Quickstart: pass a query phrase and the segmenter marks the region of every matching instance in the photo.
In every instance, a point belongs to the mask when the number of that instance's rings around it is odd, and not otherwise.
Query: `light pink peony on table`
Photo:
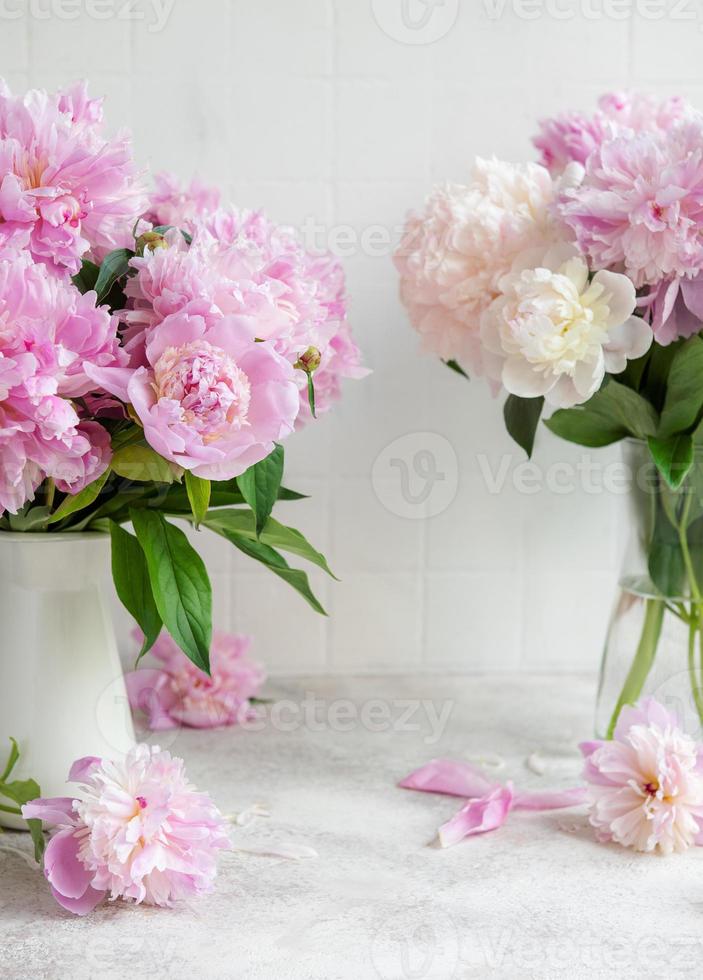
[[[109,140],[102,131],[102,100],[89,100],[85,84],[78,83],[55,95],[33,89],[23,96],[13,96],[4,82],[0,81],[0,242],[28,248],[34,258],[55,269],[74,274],[79,271],[81,258],[88,252],[99,261],[112,248],[130,245],[132,226],[146,205],[146,197],[132,157],[129,137],[124,132]]]
[[[81,787],[77,796],[36,800],[22,807],[25,819],[39,819],[52,833],[44,855],[44,872],[56,901],[70,912],[86,915],[107,897],[166,907],[211,891],[217,871],[217,852],[230,847],[227,825],[208,795],[197,791],[186,778],[183,761],[156,747],[137,745],[121,763],[90,757],[76,761],[67,779]]]
[[[189,660],[166,633],[162,633],[150,652],[161,664],[160,668],[141,667],[125,676],[131,707],[136,711],[144,711],[149,729],[165,730],[183,726],[195,728],[215,728],[240,723],[252,717],[251,699],[257,695],[265,679],[265,671],[248,657],[251,641],[249,637],[228,634],[220,631],[214,633],[210,653],[210,676],[206,675]]]
[[[584,775],[589,785],[590,821],[601,841],[612,841],[639,851],[660,851],[665,854],[685,850],[695,844],[703,844],[703,747],[684,732],[675,717],[651,697],[634,707],[625,707],[620,714],[613,740],[582,743],[581,749],[586,759]]]

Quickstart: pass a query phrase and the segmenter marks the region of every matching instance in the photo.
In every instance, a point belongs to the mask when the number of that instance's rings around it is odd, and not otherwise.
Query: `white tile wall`
[[[646,20],[652,2],[461,0],[455,25],[434,44],[404,44],[380,29],[373,13],[399,9],[401,0],[145,0],[130,7],[122,0],[20,0],[0,6],[0,68],[12,86],[56,85],[89,75],[94,91],[107,93],[111,126],[130,125],[143,162],[213,180],[241,205],[265,207],[277,219],[302,226],[311,218],[328,235],[382,235],[394,240],[407,207],[419,205],[433,180],[464,177],[474,153],[531,158],[529,139],[537,117],[572,106],[588,107],[603,89],[630,84],[686,94],[703,104],[700,24],[681,17],[697,5],[663,1],[663,19]],[[597,663],[616,574],[622,529],[616,496],[581,489],[564,495],[544,487],[530,494],[530,477],[503,431],[500,407],[479,382],[467,383],[421,355],[398,301],[389,251],[374,239],[345,250],[353,324],[375,375],[350,387],[340,408],[289,442],[287,483],[314,495],[312,500],[282,507],[280,518],[299,525],[326,554],[342,582],[311,576],[332,617],[318,618],[282,583],[233,554],[217,538],[202,545],[213,572],[217,624],[255,633],[257,654],[273,672],[593,668]],[[423,520],[409,520],[399,484],[404,464],[419,487],[413,468],[436,437],[418,436],[399,462],[371,475],[375,458],[394,440],[412,433],[433,433],[450,441],[458,475],[440,514]],[[544,467],[578,463],[582,453],[544,432],[539,434],[536,461]],[[484,470],[498,472],[508,456],[504,487],[491,493]],[[157,10],[171,11],[162,30],[154,30]],[[431,492],[428,507],[447,489],[440,479]],[[423,13],[421,0],[409,0],[413,17]]]

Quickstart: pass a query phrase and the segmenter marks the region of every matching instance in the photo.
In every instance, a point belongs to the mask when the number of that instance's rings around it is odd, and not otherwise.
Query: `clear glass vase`
[[[678,490],[672,490],[659,473],[645,443],[627,439],[623,448],[630,483],[629,500],[630,540],[622,570],[618,594],[607,637],[601,669],[596,715],[596,734],[602,738],[611,737],[622,707],[650,694],[675,713],[684,727],[691,735],[700,735],[703,724],[703,646],[700,641],[703,628],[703,447],[695,447],[693,464]]]

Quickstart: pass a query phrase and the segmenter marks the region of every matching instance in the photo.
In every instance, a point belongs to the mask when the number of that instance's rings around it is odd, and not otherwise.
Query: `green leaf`
[[[157,511],[133,509],[130,513],[137,537],[145,555],[153,594],[159,614],[169,633],[183,651],[196,666],[209,673],[209,654],[212,630],[212,590],[204,563],[190,544],[184,532],[169,523]]]
[[[443,361],[443,362],[449,369],[458,374],[467,380],[471,380],[469,376],[460,365],[456,360],[451,359]]]
[[[296,590],[309,604],[316,612],[322,615],[327,615],[326,611],[312,591],[307,574],[301,570],[290,568],[284,557],[269,546],[254,538],[250,538],[221,526],[211,528],[217,533],[224,537],[243,553],[262,564]]]
[[[17,514],[9,514],[8,518],[11,530],[24,532],[35,531],[45,528],[49,521],[50,513],[50,509],[46,506],[32,506],[30,503]]]
[[[172,465],[148,446],[131,445],[118,449],[113,456],[111,463],[111,469],[120,476],[130,480],[143,482],[172,483],[176,477]]]
[[[162,620],[155,602],[150,581],[146,558],[137,538],[112,521],[109,521],[109,529],[111,540],[111,555],[112,575],[118,597],[124,606],[138,624],[144,636],[144,640],[138,656],[139,661],[153,645],[161,632]]]
[[[685,342],[676,352],[668,376],[666,398],[662,412],[660,425],[656,434],[658,439],[666,440],[675,435],[690,430],[696,423],[703,407],[703,339],[696,336]]]
[[[667,516],[663,507],[658,505],[652,535],[649,547],[648,567],[651,580],[664,596],[680,597],[683,593],[686,574],[678,531]]]
[[[504,417],[507,430],[516,443],[531,457],[534,445],[535,435],[544,405],[544,397],[525,399],[510,393],[504,407]]]
[[[284,451],[282,446],[277,445],[271,454],[265,459],[251,467],[237,479],[238,486],[246,502],[254,513],[256,521],[255,525],[257,537],[260,534],[271,514],[279,493],[284,469]]]
[[[0,796],[4,797],[13,801],[20,807],[27,803],[40,797],[41,793],[40,787],[36,781],[32,779],[27,779],[0,783]]]
[[[10,736],[11,747],[10,754],[2,775],[0,777],[0,783],[4,783],[10,776],[20,756],[17,740]]]
[[[294,554],[307,560],[335,578],[322,554],[313,548],[301,533],[293,528],[285,526],[270,517],[259,536],[256,532],[254,514],[247,510],[223,509],[209,512],[203,522],[205,526],[221,534],[234,533],[252,541],[260,540],[262,544]]]
[[[650,451],[659,471],[672,489],[677,490],[682,484],[693,464],[694,455],[693,440],[690,435],[680,434],[667,439],[663,439],[650,437],[648,441]]]
[[[211,496],[211,484],[209,480],[199,478],[187,470],[185,476],[186,491],[194,520],[194,525],[197,529],[200,525],[208,510]]]
[[[161,225],[153,228],[152,230],[157,233],[164,235],[168,231],[177,226],[173,225]],[[188,245],[192,244],[192,236],[187,232],[182,229],[179,229],[183,237]]]
[[[96,264],[89,260],[83,258],[81,268],[77,274],[72,277],[72,281],[81,294],[94,290],[99,276],[100,270]]]
[[[645,371],[640,389],[644,397],[660,412],[665,401],[667,390],[667,384],[669,373],[674,359],[683,342],[678,341],[663,347],[656,343],[652,344],[650,351],[650,357]]]
[[[129,263],[135,253],[129,249],[121,248],[108,253],[101,264],[99,273],[94,288],[97,294],[97,304],[101,303],[107,296],[116,282],[129,272]]]
[[[41,865],[46,845],[42,827],[42,822],[38,819],[30,819],[26,820],[34,847],[34,855],[36,863]]]
[[[52,524],[62,520],[67,517],[92,505],[98,498],[109,476],[109,468],[96,480],[94,481],[77,494],[72,496],[68,495],[54,513],[50,517],[47,523]]]
[[[607,445],[629,436],[643,439],[656,434],[658,419],[656,411],[650,403],[635,391],[611,379],[588,402],[570,409],[557,410],[544,424],[557,435],[569,441],[593,448]]]
[[[619,374],[615,376],[617,381],[636,391],[640,390],[641,384],[652,355],[652,347],[648,352],[642,356],[628,361],[625,370]]]

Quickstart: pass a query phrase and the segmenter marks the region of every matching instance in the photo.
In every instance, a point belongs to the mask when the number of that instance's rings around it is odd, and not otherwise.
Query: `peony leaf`
[[[186,491],[194,521],[195,528],[198,529],[208,510],[211,494],[211,485],[210,481],[199,478],[187,470],[185,476]]]
[[[658,423],[658,416],[653,406],[643,396],[616,381],[610,380],[586,403],[569,409],[558,410],[544,424],[559,437],[574,443],[594,448],[608,445],[628,436],[643,439],[655,435]]]
[[[139,543],[145,555],[151,587],[158,612],[167,630],[178,645],[194,664],[208,674],[210,670],[209,658],[212,630],[212,589],[203,561],[190,544],[184,532],[166,521],[160,513],[152,510],[139,510],[132,507],[130,514]]]
[[[676,351],[668,376],[665,402],[662,410],[660,426],[656,434],[658,440],[666,440],[678,433],[687,432],[696,424],[703,408],[703,340],[697,336],[687,341]]]
[[[457,361],[453,359],[442,361],[449,369],[458,374],[467,380],[470,380],[470,377]]]
[[[98,498],[109,476],[109,468],[101,476],[75,495],[68,495],[54,513],[50,517],[47,523],[52,524],[62,520],[67,517],[92,505]]]
[[[144,636],[144,641],[138,656],[138,662],[151,648],[161,632],[162,622],[154,599],[145,555],[137,539],[113,521],[109,521],[109,528],[111,539],[111,558],[113,579],[118,597],[124,606],[138,624]]]
[[[243,510],[223,509],[210,512],[204,520],[204,525],[218,533],[235,533],[251,541],[260,540],[262,544],[298,555],[320,568],[333,578],[336,578],[330,569],[324,556],[311,545],[300,532],[293,528],[285,526],[270,517],[259,536],[256,532],[254,516],[251,511]]]
[[[693,464],[694,455],[693,440],[690,435],[680,434],[667,439],[649,437],[648,443],[651,455],[658,469],[670,487],[674,490],[679,489],[690,470]]]
[[[271,514],[275,503],[278,497],[283,475],[284,463],[284,451],[282,446],[277,445],[271,454],[263,460],[251,467],[237,478],[237,484],[245,500],[255,515],[255,527],[257,536],[259,536]]]
[[[174,482],[176,476],[172,465],[148,446],[130,445],[117,450],[111,459],[111,469],[120,476],[130,480],[149,483],[153,482],[170,484]]]
[[[81,268],[77,274],[72,277],[72,281],[81,294],[83,294],[96,288],[96,284],[100,273],[100,268],[90,260],[82,259]]]
[[[129,270],[129,263],[135,253],[129,249],[121,248],[112,251],[106,255],[100,267],[100,271],[94,286],[97,296],[96,304],[100,304],[108,295],[116,282],[127,274]]]
[[[516,443],[524,450],[529,458],[532,454],[536,432],[544,405],[544,397],[526,399],[510,393],[504,407],[504,418],[508,432]]]

